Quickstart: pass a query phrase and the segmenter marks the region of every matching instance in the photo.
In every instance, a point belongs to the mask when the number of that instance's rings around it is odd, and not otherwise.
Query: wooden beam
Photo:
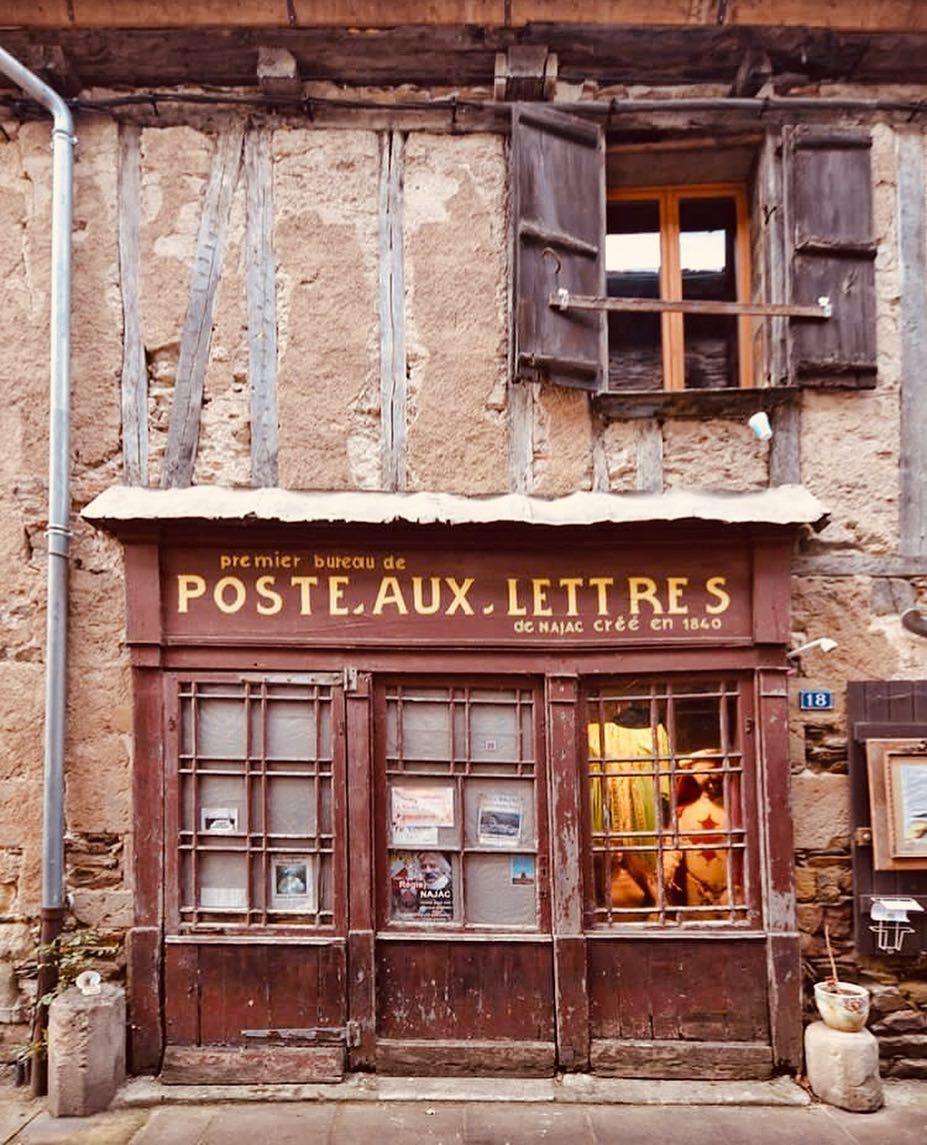
[[[273,218],[273,201],[271,133],[268,129],[254,129],[245,139],[244,162],[246,193],[246,303],[248,324],[252,484],[256,486],[275,486],[278,482],[277,335],[275,265],[272,236]]]
[[[41,62],[35,69],[56,91],[66,98],[76,97],[82,89],[83,85],[75,60],[58,44],[48,44],[41,49]]]
[[[900,442],[900,500],[901,550],[904,555],[927,556],[927,446],[924,429],[927,424],[927,368],[923,351],[927,343],[927,311],[924,300],[927,295],[927,269],[925,265],[925,242],[927,238],[925,219],[925,182],[922,132],[904,132],[897,135],[897,202],[901,308],[902,366]]]
[[[123,356],[121,382],[121,397],[124,479],[127,485],[148,485],[148,379],[140,316],[139,268],[140,264],[139,229],[140,201],[140,130],[137,126],[120,124],[119,131],[118,176],[118,241],[120,282],[123,316]]]
[[[403,168],[405,133],[389,130],[381,135],[380,170],[378,204],[379,218],[379,290],[382,487],[387,490],[404,490],[406,482],[406,397],[405,296],[403,235]]]
[[[769,485],[774,486],[801,483],[801,409],[797,403],[782,404],[775,408],[772,415],[773,436],[770,443],[769,464]]]
[[[731,96],[741,98],[755,96],[770,79],[773,73],[773,69],[768,55],[765,51],[749,46],[745,51],[729,93]]]
[[[190,296],[183,330],[161,482],[164,488],[189,486],[192,482],[197,450],[202,399],[213,321],[214,302],[223,259],[229,212],[241,162],[243,133],[237,126],[219,135],[202,212],[190,287]]]
[[[915,577],[927,575],[927,555],[891,556],[878,556],[862,554],[830,554],[811,553],[798,555],[793,562],[793,574],[799,576],[811,576],[834,577],[840,576]]]
[[[637,443],[636,487],[639,492],[648,493],[662,493],[664,489],[664,443],[661,423],[654,419],[645,423],[641,428]]]

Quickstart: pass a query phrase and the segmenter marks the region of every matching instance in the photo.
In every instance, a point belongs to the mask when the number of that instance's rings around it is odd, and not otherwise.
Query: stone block
[[[851,1033],[832,1029],[819,1020],[806,1027],[805,1035],[806,1075],[814,1094],[823,1102],[854,1112],[870,1112],[881,1108],[883,1101],[883,1090],[879,1070],[879,1049],[877,1039],[867,1030]]]
[[[104,983],[99,995],[84,995],[73,986],[54,999],[49,1008],[48,1039],[48,1108],[53,1117],[84,1117],[106,1109],[125,1077],[125,1034],[126,1012],[124,991],[121,987]]]
[[[845,845],[849,832],[850,794],[849,779],[846,775],[818,774],[806,771],[792,778],[792,803],[795,828],[795,846],[797,850],[825,850]]]

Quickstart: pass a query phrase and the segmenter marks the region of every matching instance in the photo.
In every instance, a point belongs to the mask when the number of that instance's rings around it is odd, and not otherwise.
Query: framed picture
[[[270,906],[272,910],[299,913],[317,913],[317,899],[316,861],[315,856],[296,856],[276,857],[272,860],[270,872]]]
[[[927,869],[927,741],[909,740],[869,740],[866,744],[873,841],[873,865],[876,870]]]

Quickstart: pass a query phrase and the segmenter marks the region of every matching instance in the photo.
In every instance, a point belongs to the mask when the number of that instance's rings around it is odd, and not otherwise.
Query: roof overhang
[[[829,511],[801,485],[785,485],[753,492],[737,493],[679,489],[659,494],[576,492],[556,499],[516,494],[476,497],[439,492],[400,493],[368,491],[321,492],[284,490],[279,488],[239,489],[203,485],[167,490],[122,486],[108,488],[85,507],[81,515],[86,521],[117,534],[138,526],[164,526],[190,523],[224,525],[306,526],[317,525],[463,525],[504,524],[539,526],[627,525],[666,522],[702,522],[722,525],[823,526]]]

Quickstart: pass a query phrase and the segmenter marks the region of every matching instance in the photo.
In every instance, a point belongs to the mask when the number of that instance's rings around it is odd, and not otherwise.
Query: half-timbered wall
[[[438,490],[477,495],[515,490],[558,496],[578,489],[622,492],[697,487],[742,491],[765,487],[772,472],[804,484],[831,510],[830,523],[799,547],[794,570],[793,626],[796,643],[826,634],[841,642],[835,654],[806,658],[793,685],[830,687],[838,701],[834,713],[793,716],[791,746],[800,922],[806,956],[820,959],[825,921],[847,959],[853,954],[845,682],[927,677],[927,644],[900,625],[899,612],[927,594],[923,436],[925,141],[919,122],[881,117],[871,125],[879,384],[859,392],[807,390],[770,444],[756,440],[740,415],[662,419],[597,415],[586,393],[554,387],[510,387],[507,138],[502,130],[454,132],[446,119],[399,129],[355,119],[342,128],[173,109],[162,126],[153,115],[79,115],[74,238],[73,446],[75,511],[112,483],[278,485],[288,488]],[[0,982],[0,1050],[20,1040],[40,881],[50,167],[47,123],[0,108],[0,372],[5,390],[0,476]],[[132,920],[130,779],[133,751],[128,662],[124,650],[123,558],[119,543],[74,520],[66,863],[77,921],[119,935]],[[877,1016],[904,1011],[913,1040],[925,1037],[924,993],[911,960],[873,967]],[[924,1051],[901,1046],[899,1060]]]

